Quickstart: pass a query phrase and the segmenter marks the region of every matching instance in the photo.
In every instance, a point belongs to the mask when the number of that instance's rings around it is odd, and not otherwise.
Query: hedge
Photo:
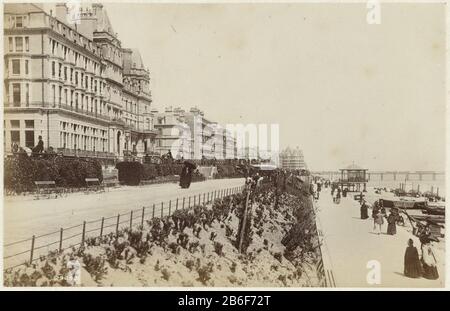
[[[158,177],[163,177],[176,175],[180,175],[183,165],[175,163],[173,164],[142,164],[139,162],[120,162],[116,164],[116,167],[119,171],[118,177],[120,182],[124,184],[131,185],[139,185],[141,180],[150,180],[155,179]],[[205,178],[200,174],[194,171],[192,182],[205,180]]]
[[[242,172],[239,171],[235,165],[229,165],[223,164],[225,165],[217,165],[217,173],[215,176],[215,178],[230,178],[243,177],[243,176]]]
[[[19,194],[23,192],[35,190],[34,181],[55,181],[56,187],[70,187],[79,188],[86,186],[85,178],[98,178],[100,182],[103,180],[101,163],[94,159],[89,159],[71,158],[58,156],[36,157],[29,157],[24,154],[13,156],[4,159],[4,187],[7,192],[15,193]]]

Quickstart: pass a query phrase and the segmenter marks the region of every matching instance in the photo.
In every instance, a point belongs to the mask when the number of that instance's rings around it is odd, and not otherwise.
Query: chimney
[[[57,19],[64,23],[65,23],[69,22],[67,20],[68,9],[65,3],[57,3],[55,8],[56,16]]]
[[[94,16],[98,16],[96,15],[102,10],[103,6],[101,3],[93,3],[92,6]]]
[[[82,14],[80,18],[80,22],[78,25],[77,30],[83,35],[91,40],[93,40],[93,34],[96,28],[96,26],[97,18],[93,16],[90,14]]]

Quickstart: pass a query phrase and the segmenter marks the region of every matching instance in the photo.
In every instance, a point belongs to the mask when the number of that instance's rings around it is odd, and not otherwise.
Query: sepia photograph
[[[2,1],[3,35],[3,116],[2,208],[1,263],[3,288],[79,289],[136,288],[152,289],[251,288],[298,289],[446,289],[446,169],[447,129],[448,3],[444,1],[296,1],[279,3],[267,1],[200,2],[164,1],[68,1],[56,2]],[[233,301],[236,305],[268,304],[263,295],[255,300]],[[194,304],[187,295],[177,305]]]

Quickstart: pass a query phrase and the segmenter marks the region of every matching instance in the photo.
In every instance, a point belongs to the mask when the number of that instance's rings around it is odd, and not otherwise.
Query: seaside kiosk
[[[366,185],[368,181],[366,176],[367,176],[367,169],[362,168],[358,166],[353,163],[346,168],[340,169],[340,173],[339,186],[343,189],[347,188],[349,192],[362,192],[360,191],[366,192]]]

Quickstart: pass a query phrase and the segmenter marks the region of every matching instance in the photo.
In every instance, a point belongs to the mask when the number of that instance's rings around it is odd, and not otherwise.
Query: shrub
[[[5,191],[19,194],[25,191],[31,191],[35,189],[34,181],[55,181],[56,186],[61,187],[73,187],[77,188],[85,186],[85,178],[97,178],[101,181],[103,180],[102,173],[102,168],[100,162],[94,159],[85,159],[46,155],[41,157],[29,157],[25,154],[21,154],[5,158],[4,163],[5,167],[4,182]]]
[[[140,182],[142,177],[143,170],[143,166],[141,163],[137,162],[120,162],[116,164],[116,168],[117,168],[119,172],[118,174],[118,178],[121,183],[128,185],[139,185]]]
[[[199,276],[197,280],[201,282],[203,285],[207,285],[207,281],[211,278],[210,274],[212,271],[212,267],[209,265],[205,266],[203,266],[197,270],[197,272]]]
[[[106,260],[100,256],[95,257],[90,254],[83,254],[83,261],[86,271],[92,276],[95,281],[100,281],[107,273]]]
[[[143,164],[142,179],[143,180],[150,180],[155,179],[158,175],[158,170],[157,165],[153,164]]]
[[[218,242],[214,242],[214,250],[219,256],[223,256],[224,255],[223,252],[223,244],[222,244]]]

